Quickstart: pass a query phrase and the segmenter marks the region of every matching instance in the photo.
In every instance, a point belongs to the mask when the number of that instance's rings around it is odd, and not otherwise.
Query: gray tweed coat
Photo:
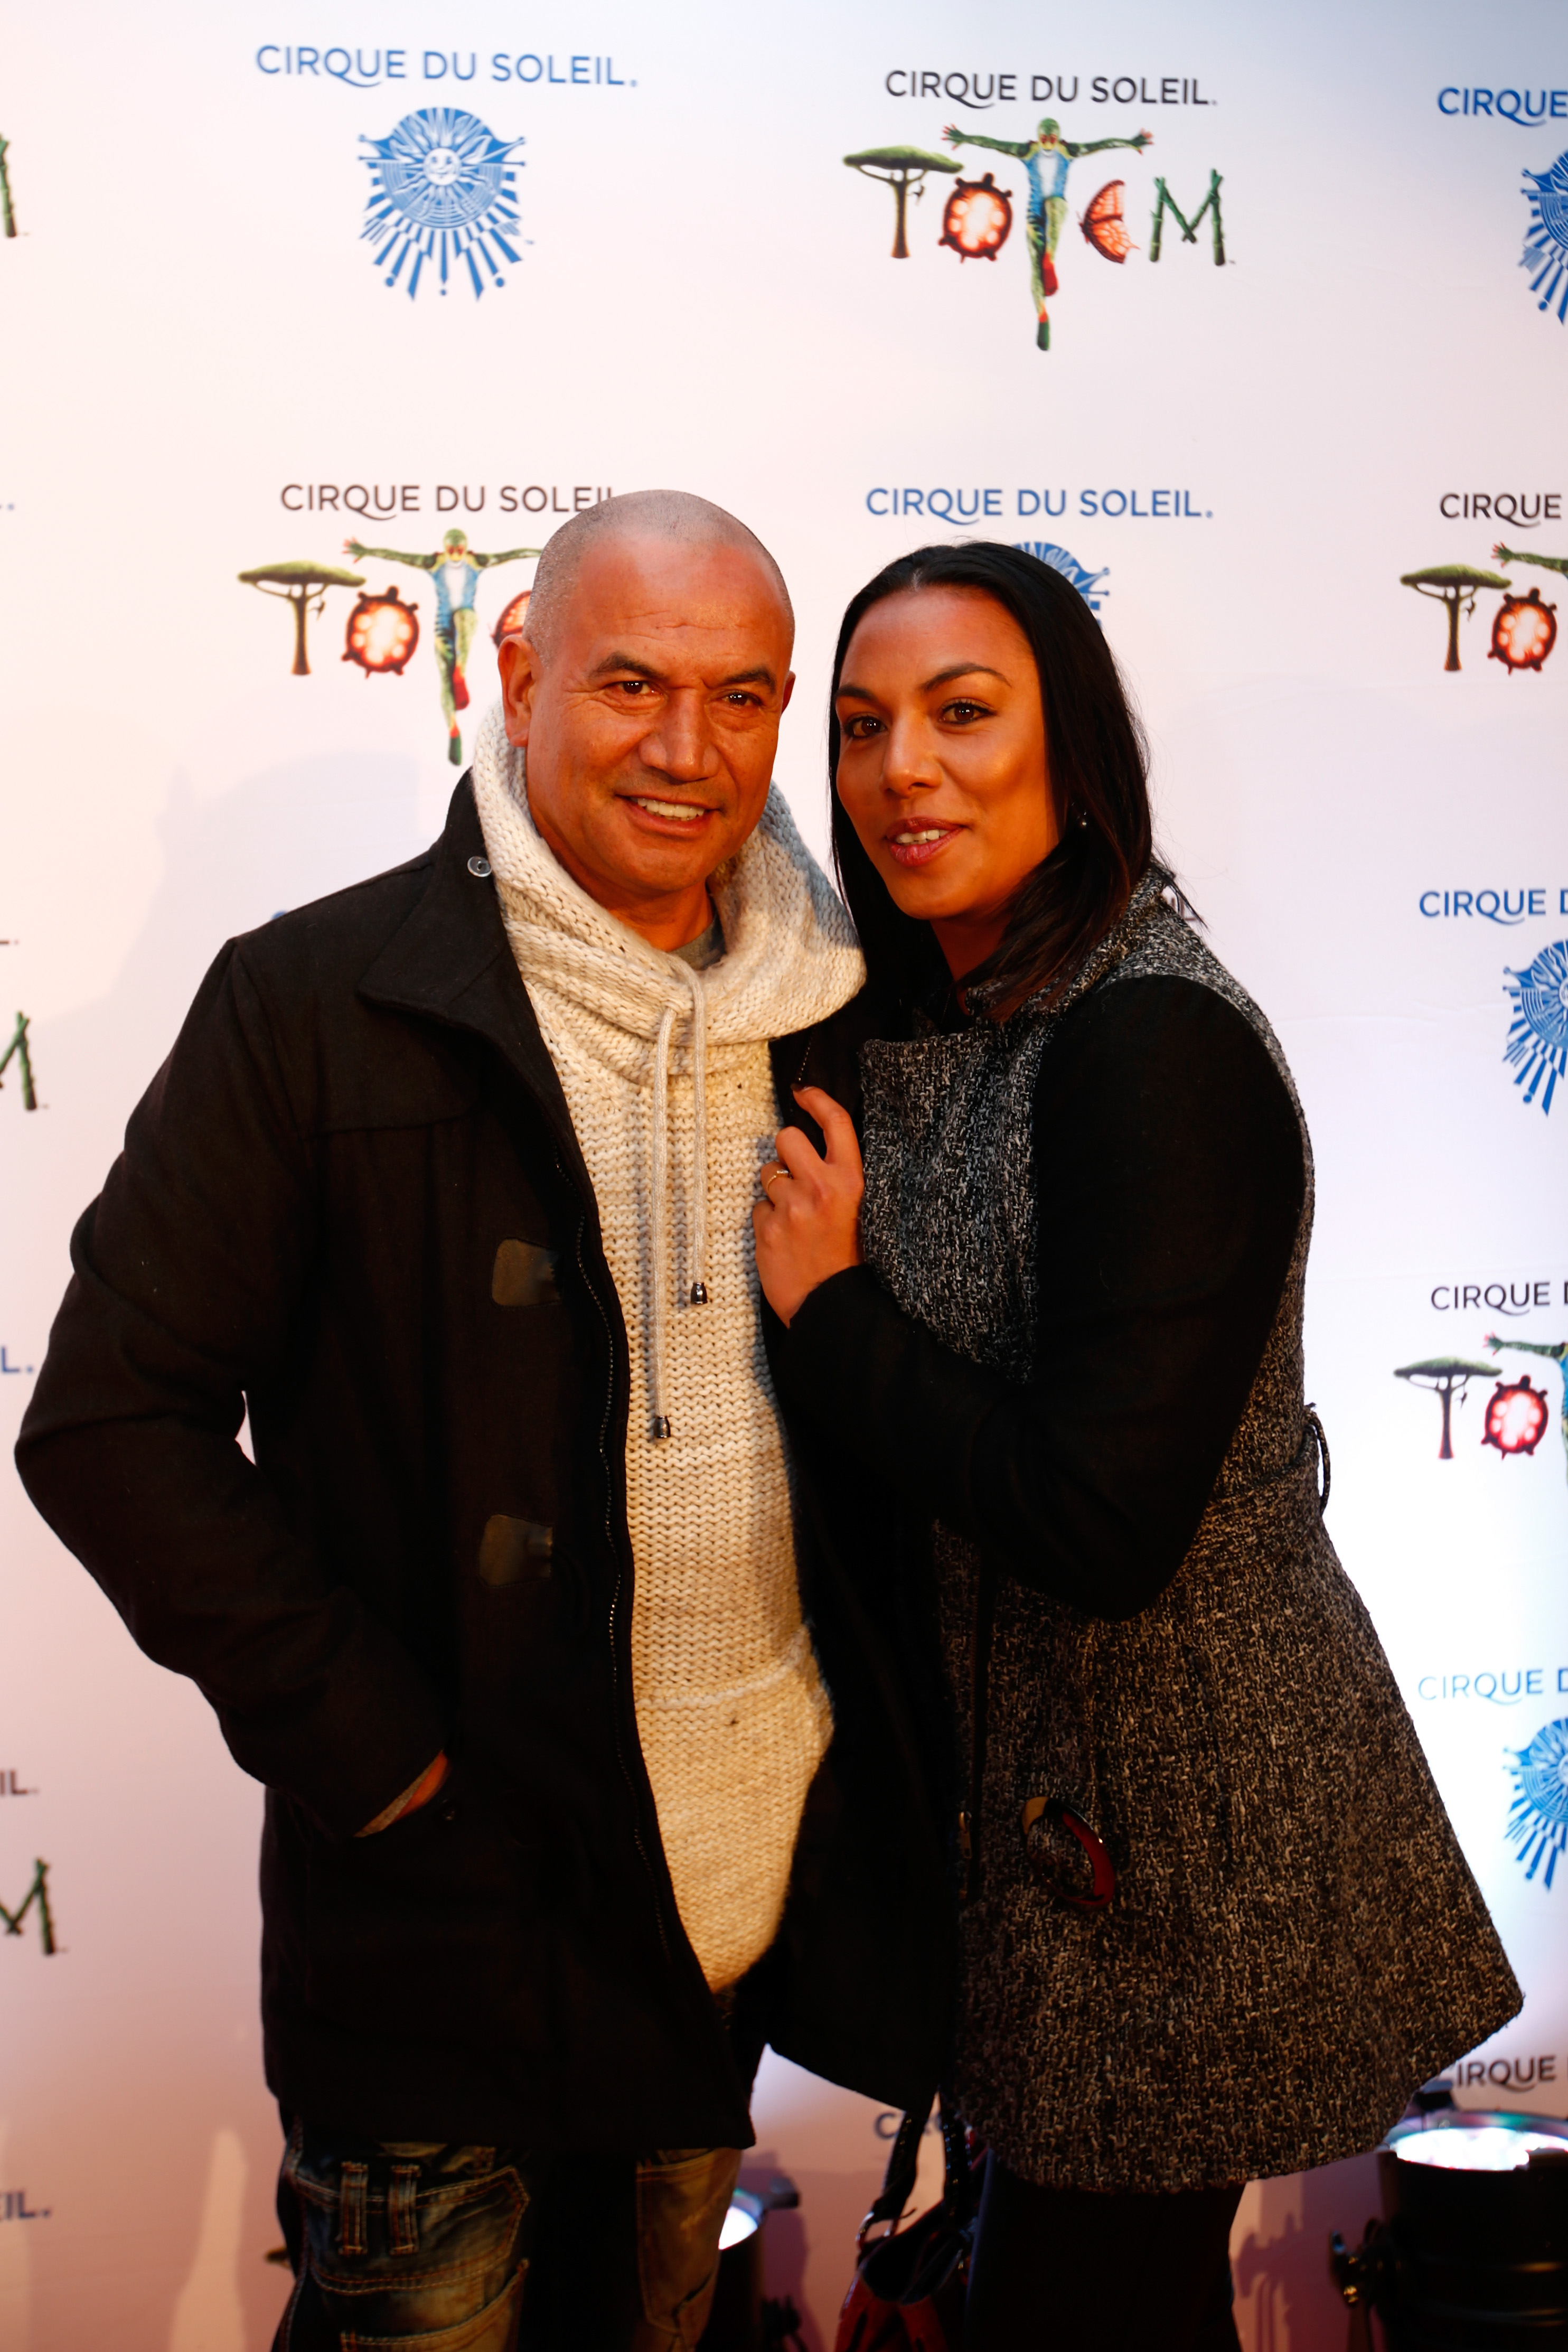
[[[1415,2085],[1499,2029],[1521,1995],[1443,1809],[1375,1633],[1322,1523],[1318,1436],[1302,1395],[1303,1286],[1312,1207],[1310,1150],[1304,1206],[1277,1318],[1217,1484],[1179,1573],[1152,1605],[1121,1622],[1092,1617],[1015,1579],[996,1562],[979,1841],[986,1869],[964,1916],[956,2087],[964,2114],[1014,2171],[1040,2182],[1095,2190],[1181,2190],[1316,2166],[1371,2147],[1398,2116]],[[1084,992],[1139,975],[1178,975],[1218,992],[1255,1027],[1301,1111],[1281,1047],[1262,1014],[1165,899],[1157,870],[1053,1011],[863,1049],[866,1257],[899,1305],[951,1349],[1023,1381],[1033,1364],[1038,1293],[1031,1097],[1059,1019]],[[938,1526],[935,1539],[946,1660],[967,1753],[979,1549]],[[1070,1908],[1047,1884],[1082,1854],[1024,1806],[1038,1797],[1065,1800],[1103,1838],[1119,1874],[1114,1901],[1096,1916]]]

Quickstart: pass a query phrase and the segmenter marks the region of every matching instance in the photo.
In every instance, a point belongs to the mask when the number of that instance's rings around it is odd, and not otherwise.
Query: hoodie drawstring
[[[670,1438],[673,1427],[665,1407],[665,1357],[672,1267],[668,1086],[670,1048],[677,1010],[670,1005],[662,1015],[655,1043],[653,1089],[651,1347],[652,1436],[655,1441]],[[707,1148],[706,1087],[707,1007],[703,978],[695,969],[681,967],[691,989],[694,1128],[692,1251],[692,1277],[687,1304],[706,1305]]]

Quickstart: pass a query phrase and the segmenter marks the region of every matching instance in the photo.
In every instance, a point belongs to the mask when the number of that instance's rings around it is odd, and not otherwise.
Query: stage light
[[[1010,193],[997,188],[988,171],[977,183],[957,179],[944,208],[942,234],[937,243],[956,252],[962,259],[980,257],[995,259],[1010,234],[1013,214]]]
[[[1482,1442],[1505,1456],[1533,1454],[1546,1429],[1549,1418],[1549,1402],[1543,1391],[1533,1389],[1527,1375],[1515,1383],[1499,1383],[1486,1404]]]
[[[798,2207],[800,2200],[795,2185],[783,2176],[774,2176],[766,2191],[735,2189],[721,2230],[718,2279],[709,2321],[701,2339],[702,2352],[784,2352],[787,2346],[800,2347],[799,2317],[787,2297],[772,2303],[764,2294],[764,2224],[770,2210]]]
[[[1489,657],[1501,661],[1510,673],[1528,668],[1538,672],[1552,649],[1557,635],[1556,606],[1542,601],[1539,588],[1532,586],[1525,596],[1505,595],[1494,619]]]
[[[401,674],[418,644],[420,632],[416,607],[402,603],[394,585],[377,597],[361,593],[349,617],[343,659],[356,662],[366,674]]]
[[[1363,2328],[1362,2343],[1373,2343],[1366,2315],[1376,2309],[1390,2352],[1439,2346],[1499,2347],[1563,2342],[1568,2329],[1568,2123],[1550,2116],[1507,2111],[1459,2110],[1446,2084],[1434,2084],[1416,2095],[1417,2112],[1400,2121],[1376,2153],[1385,2218],[1369,2223],[1361,2245],[1352,2252],[1337,2232],[1330,2242],[1333,2274]]]
[[[532,591],[524,589],[505,608],[496,623],[492,635],[494,644],[498,648],[505,637],[519,634],[524,625]]]

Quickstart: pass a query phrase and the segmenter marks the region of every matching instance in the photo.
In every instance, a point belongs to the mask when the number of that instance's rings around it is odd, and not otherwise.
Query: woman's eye
[[[989,715],[987,707],[969,700],[957,700],[945,707],[942,714],[945,719],[958,724],[967,724]]]
[[[849,740],[863,740],[880,730],[882,722],[873,717],[864,714],[858,714],[843,721],[842,732]]]

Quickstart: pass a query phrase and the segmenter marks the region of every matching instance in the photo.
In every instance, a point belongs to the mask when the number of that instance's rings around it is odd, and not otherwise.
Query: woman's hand
[[[822,1129],[828,1150],[824,1160],[798,1128],[785,1128],[776,1139],[777,1160],[761,1171],[765,1196],[753,1210],[759,1281],[768,1301],[787,1327],[808,1295],[832,1275],[861,1263],[860,1211],[863,1190],[862,1162],[854,1129],[848,1113],[821,1088],[796,1089],[796,1099]]]

